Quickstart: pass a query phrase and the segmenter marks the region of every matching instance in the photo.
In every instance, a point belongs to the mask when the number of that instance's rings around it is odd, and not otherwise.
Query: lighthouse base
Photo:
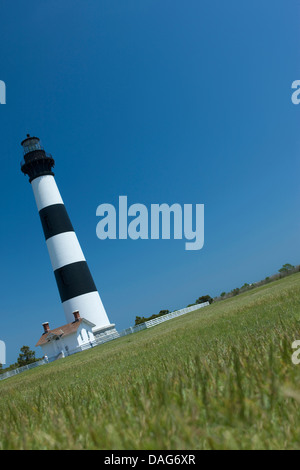
[[[119,337],[119,333],[117,331],[115,327],[115,324],[111,324],[104,327],[98,328],[93,328],[93,333],[97,342],[108,341]]]
[[[68,323],[72,322],[74,318],[73,313],[75,311],[79,311],[81,317],[84,318],[94,324],[93,328],[93,332],[100,330],[103,328],[109,328],[111,324],[108,318],[98,292],[94,291],[89,293],[83,294],[72,298],[62,303],[67,321]]]

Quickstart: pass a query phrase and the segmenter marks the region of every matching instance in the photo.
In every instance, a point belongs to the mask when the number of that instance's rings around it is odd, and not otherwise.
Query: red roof
[[[47,333],[43,333],[43,334],[37,343],[35,347],[40,346],[47,343],[53,336],[60,337],[69,335],[76,332],[79,326],[82,322],[83,321],[87,322],[84,318],[80,318],[79,320],[48,331]]]

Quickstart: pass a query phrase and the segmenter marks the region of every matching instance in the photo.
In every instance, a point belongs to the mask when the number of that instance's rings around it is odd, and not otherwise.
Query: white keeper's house
[[[80,317],[79,311],[73,312],[74,317],[74,321],[57,328],[51,330],[48,322],[43,323],[44,331],[36,345],[41,347],[43,351],[43,355],[48,357],[50,359],[54,359],[67,356],[68,355],[88,348],[92,346],[95,340],[93,330],[95,324],[84,318]]]

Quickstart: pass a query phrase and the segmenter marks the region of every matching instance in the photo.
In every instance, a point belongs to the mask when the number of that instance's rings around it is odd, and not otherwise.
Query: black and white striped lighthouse
[[[21,169],[23,173],[28,175],[34,194],[42,225],[52,265],[65,315],[68,323],[74,321],[73,312],[78,310],[81,316],[95,325],[93,331],[96,335],[115,331],[114,324],[110,324],[105,310],[96,287],[74,230],[54,178],[53,168],[55,163],[53,157],[45,152],[38,138],[28,136],[21,144],[24,151],[24,159],[21,164]]]

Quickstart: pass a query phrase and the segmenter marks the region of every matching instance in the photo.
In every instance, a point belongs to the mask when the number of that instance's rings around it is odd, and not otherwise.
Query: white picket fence
[[[194,306],[189,307],[176,311],[170,313],[145,322],[135,326],[128,328],[124,330],[119,333],[119,336],[124,336],[130,334],[135,333],[141,330],[155,326],[161,323],[182,315],[186,314],[204,307],[209,305],[209,302],[205,302],[205,303],[193,305]]]
[[[151,327],[163,322],[174,318],[199,309],[209,305],[209,302],[205,302],[205,303],[193,305],[194,306],[189,307],[176,311],[170,313],[146,322],[145,323],[147,328]]]
[[[42,360],[40,360],[31,364],[26,365],[16,369],[14,369],[10,371],[5,372],[2,374],[0,374],[0,380],[2,380],[19,374],[27,370],[32,369],[41,365],[47,364],[47,360],[46,362],[43,358]]]
[[[205,302],[205,303],[193,305],[193,306],[182,309],[145,322],[143,323],[123,330],[119,333],[115,330],[113,333],[99,336],[95,338],[95,341],[87,343],[73,350],[68,351],[68,356],[82,351],[105,343],[124,336],[135,333],[142,330],[155,326],[161,323],[191,312],[207,306],[209,305],[209,302]],[[60,357],[65,357],[60,354],[59,355],[48,359],[48,360],[43,359],[28,365],[0,374],[0,380],[1,380],[17,375],[25,370],[29,370],[34,368],[54,361]]]

